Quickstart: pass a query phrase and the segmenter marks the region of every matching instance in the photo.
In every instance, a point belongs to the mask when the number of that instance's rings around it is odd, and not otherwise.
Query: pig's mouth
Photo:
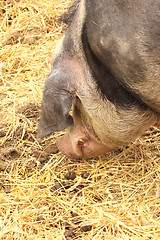
[[[93,157],[112,151],[117,149],[119,147],[107,146],[97,141],[95,137],[88,132],[83,125],[73,125],[67,129],[67,130],[66,134],[61,137],[57,140],[57,145],[60,151],[65,155],[70,158],[89,158]]]

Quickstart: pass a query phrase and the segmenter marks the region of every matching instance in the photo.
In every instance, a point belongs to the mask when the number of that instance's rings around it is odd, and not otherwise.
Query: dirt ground
[[[96,240],[119,240],[160,239],[160,129],[152,128],[143,136],[128,146],[115,152],[87,160],[71,160],[61,154],[54,143],[63,132],[56,133],[46,139],[38,139],[37,134],[37,126],[40,113],[41,101],[44,82],[51,68],[51,59],[56,44],[68,27],[57,20],[70,4],[70,0],[39,0],[1,0],[0,5],[0,239],[4,240],[43,239],[69,240],[73,239]]]

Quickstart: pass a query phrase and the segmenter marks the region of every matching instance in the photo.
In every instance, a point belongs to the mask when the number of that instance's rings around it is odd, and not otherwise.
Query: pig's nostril
[[[79,138],[78,145],[83,146],[85,142],[86,144],[87,140],[82,138],[80,140]]]

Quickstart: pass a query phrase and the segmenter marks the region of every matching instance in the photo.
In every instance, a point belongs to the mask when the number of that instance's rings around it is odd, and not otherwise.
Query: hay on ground
[[[59,152],[55,145],[56,138],[64,133],[56,133],[43,140],[38,140],[36,131],[44,82],[50,69],[50,60],[57,42],[63,34],[66,26],[57,20],[69,5],[70,1],[58,0],[45,0],[41,1],[29,0],[1,0],[0,5],[0,112],[0,240],[10,240],[55,239],[59,240],[66,239],[103,240],[130,239],[134,240],[145,239],[160,239],[160,129],[153,128],[129,146],[119,151],[95,158],[80,161],[68,159]],[[72,172],[72,180],[64,177]]]

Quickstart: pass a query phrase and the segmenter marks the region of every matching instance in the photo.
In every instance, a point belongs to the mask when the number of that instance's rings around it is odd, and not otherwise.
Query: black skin
[[[83,47],[84,45],[84,50],[86,55],[87,63],[92,71],[92,74],[95,80],[98,89],[103,98],[105,97],[111,102],[115,104],[125,108],[129,107],[134,104],[140,104],[144,109],[146,106],[146,104],[142,102],[140,98],[126,86],[122,84],[120,80],[116,78],[109,68],[103,64],[103,62],[98,59],[98,58],[91,49],[88,40],[86,31],[86,27],[84,26],[82,37]]]
[[[139,101],[139,102],[143,108],[146,104],[159,113],[160,111],[160,78],[153,82],[152,79],[147,79],[147,68],[154,72],[152,66],[146,65],[144,59],[148,60],[148,55],[152,55],[152,59],[149,59],[150,63],[157,65],[160,74],[159,58],[160,54],[160,1],[141,0],[139,1],[115,0],[86,0],[86,21],[84,29],[86,35],[83,43],[87,42],[90,49],[87,54],[89,65],[92,58],[91,68],[95,69],[94,65],[97,65],[96,73],[94,70],[96,84],[101,91],[110,101],[114,101],[121,105],[127,104],[133,101]],[[119,51],[119,46],[116,41],[119,39],[125,40],[129,46],[128,52],[123,56]],[[137,46],[141,44],[141,48],[145,47],[144,55],[140,54]],[[152,95],[150,92],[150,88],[148,91],[148,85],[153,88]],[[104,40],[103,44],[101,44],[100,39]],[[145,41],[143,41],[143,35],[145,35]],[[141,90],[136,90],[138,88]],[[138,34],[139,40],[137,37]]]

